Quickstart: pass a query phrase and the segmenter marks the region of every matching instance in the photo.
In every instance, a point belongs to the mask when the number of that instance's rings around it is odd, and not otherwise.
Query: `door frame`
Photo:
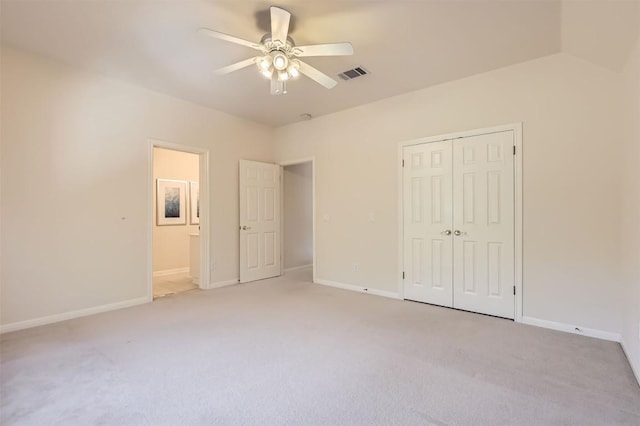
[[[148,153],[147,224],[147,301],[153,301],[153,240],[154,212],[153,193],[155,186],[153,169],[154,161],[154,148],[159,148],[195,154],[199,156],[199,184],[200,210],[199,226],[200,242],[200,276],[199,289],[209,289],[211,280],[210,275],[210,201],[210,154],[209,149],[163,141],[149,138],[148,143]]]
[[[523,314],[523,187],[522,183],[523,155],[522,130],[523,122],[451,133],[399,142],[397,154],[398,209],[398,293],[404,301],[404,289],[403,270],[404,258],[403,191],[403,169],[402,165],[403,155],[403,149],[408,146],[457,139],[467,137],[510,131],[514,132],[515,157],[514,162],[514,203],[515,219],[514,223],[515,239],[515,283],[516,291],[514,311],[514,322],[522,322]]]
[[[312,179],[312,261],[312,282],[316,283],[316,173],[315,156],[307,157],[290,160],[281,161],[277,163],[280,167],[282,172],[284,167],[294,165],[306,163],[311,163]],[[285,218],[284,207],[284,174],[281,173],[282,178],[280,183],[281,189],[281,248],[281,275],[284,271],[284,222]]]

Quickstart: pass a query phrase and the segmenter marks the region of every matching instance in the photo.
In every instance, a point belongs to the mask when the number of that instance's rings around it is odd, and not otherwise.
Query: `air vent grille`
[[[349,80],[363,76],[369,74],[369,72],[364,69],[364,68],[360,66],[343,72],[342,72],[338,74],[339,77],[344,80]]]

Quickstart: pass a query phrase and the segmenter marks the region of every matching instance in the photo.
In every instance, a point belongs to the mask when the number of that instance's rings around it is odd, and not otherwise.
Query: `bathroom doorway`
[[[151,148],[151,173],[152,177],[151,194],[151,238],[150,257],[151,265],[149,299],[157,299],[207,287],[208,279],[208,263],[205,255],[208,251],[208,238],[201,238],[209,234],[204,232],[207,220],[207,210],[205,200],[206,181],[208,160],[208,152],[194,152],[193,148],[153,141]]]

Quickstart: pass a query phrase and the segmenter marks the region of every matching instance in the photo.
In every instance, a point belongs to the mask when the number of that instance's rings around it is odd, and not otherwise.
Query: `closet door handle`
[[[455,236],[459,236],[463,234],[462,233],[460,230],[455,230],[454,233]]]
[[[441,231],[441,234],[447,235],[448,236],[452,234],[452,231],[450,230],[443,230],[445,231]]]
[[[248,230],[252,228],[249,226],[243,226],[242,225],[241,230]]]

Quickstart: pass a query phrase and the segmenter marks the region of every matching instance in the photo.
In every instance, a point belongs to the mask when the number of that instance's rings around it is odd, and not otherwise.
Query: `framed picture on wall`
[[[194,225],[199,223],[200,212],[199,195],[199,183],[191,181],[190,184],[190,224]]]
[[[186,203],[186,195],[187,183],[186,181],[166,179],[157,179],[157,207],[157,226],[172,225],[186,225],[187,208]]]

